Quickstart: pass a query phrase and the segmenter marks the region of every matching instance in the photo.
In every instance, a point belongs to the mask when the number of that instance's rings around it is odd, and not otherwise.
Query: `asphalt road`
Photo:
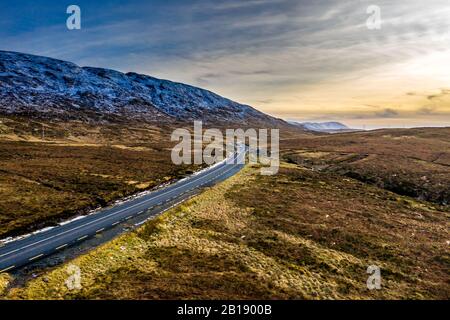
[[[19,268],[43,258],[59,252],[129,220],[134,219],[148,210],[159,207],[163,204],[185,199],[186,194],[199,190],[203,187],[217,183],[237,173],[242,169],[244,161],[236,161],[245,157],[245,148],[241,148],[233,157],[233,163],[221,163],[197,174],[154,192],[102,210],[78,220],[72,221],[66,224],[57,226],[49,230],[29,236],[25,238],[8,243],[0,248],[0,273],[9,271]]]

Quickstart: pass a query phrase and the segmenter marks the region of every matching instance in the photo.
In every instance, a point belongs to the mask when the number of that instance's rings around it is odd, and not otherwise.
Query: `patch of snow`
[[[203,89],[180,83],[173,82],[135,73],[123,73],[112,70],[88,67],[80,67],[71,63],[49,58],[11,52],[0,51],[0,75],[2,79],[0,83],[0,109],[11,113],[27,110],[58,113],[65,112],[69,113],[75,106],[109,114],[124,115],[153,116],[157,114],[184,120],[197,119],[207,120],[209,119],[241,121],[256,119],[268,121],[276,120],[256,110],[249,106],[240,104]]]

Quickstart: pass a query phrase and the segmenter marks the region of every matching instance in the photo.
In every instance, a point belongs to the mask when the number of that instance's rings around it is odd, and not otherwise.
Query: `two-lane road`
[[[185,199],[186,194],[191,193],[207,185],[211,185],[233,175],[242,169],[246,154],[244,146],[233,157],[233,163],[223,162],[197,174],[164,188],[148,194],[125,202],[110,208],[104,209],[80,219],[50,229],[7,244],[0,248],[0,273],[18,268],[65,249],[128,220],[138,217],[148,210],[158,207],[166,203],[174,202]]]

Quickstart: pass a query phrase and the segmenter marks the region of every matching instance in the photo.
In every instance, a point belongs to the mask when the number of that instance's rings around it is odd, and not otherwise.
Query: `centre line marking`
[[[143,204],[150,201],[153,201],[158,198],[164,196],[164,193],[136,204],[130,206],[130,207],[122,209],[117,212],[113,212],[106,215],[93,220],[83,225],[74,228],[49,237],[45,239],[40,240],[36,242],[25,246],[0,255],[2,257],[24,249],[63,235],[81,228],[92,224],[100,221],[106,219],[111,216],[116,215],[124,211]],[[176,186],[171,190],[168,190],[168,193],[171,193],[182,188],[193,184],[202,178],[209,176],[219,169],[226,168],[226,164],[217,168],[206,174],[202,177],[195,179],[194,177],[193,181],[188,182],[184,185]],[[239,152],[233,159],[234,162],[239,156]],[[231,171],[233,168],[225,171],[222,175],[223,175],[227,172]],[[83,237],[77,240],[81,240],[89,236]]]
[[[12,265],[14,266],[11,266],[2,270],[0,270],[0,273],[2,273],[10,270],[14,268],[16,266]]]
[[[37,259],[43,256],[43,254],[40,254],[36,256],[29,259],[29,261],[32,261]]]

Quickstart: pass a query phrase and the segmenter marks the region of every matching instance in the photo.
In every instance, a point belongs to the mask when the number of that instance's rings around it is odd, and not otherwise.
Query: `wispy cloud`
[[[422,106],[424,107],[420,107],[417,111],[417,114],[420,115],[432,115],[436,114],[436,108],[432,106]]]
[[[377,117],[384,118],[389,118],[396,117],[400,114],[397,111],[391,108],[388,108],[384,109],[380,112],[376,112],[375,114]]]
[[[255,104],[264,111],[281,116],[288,114],[305,117],[335,114],[369,119],[377,117],[389,122],[408,114],[417,117],[423,115],[432,116],[437,112],[448,115],[447,92],[439,90],[449,86],[447,70],[450,38],[450,3],[446,0],[375,1],[380,6],[383,21],[381,30],[367,30],[367,8],[374,1],[362,0],[316,0],[247,0],[146,1],[142,0],[97,2],[78,0],[83,12],[83,30],[71,32],[65,28],[65,7],[48,0],[37,0],[33,2],[47,18],[37,20],[35,11],[26,8],[27,4],[5,4],[0,19],[6,27],[0,28],[0,49],[35,53],[72,61],[82,65],[90,65],[143,73],[202,86],[244,103]],[[424,106],[431,106],[435,112],[425,113]],[[450,117],[440,117],[450,123]]]
[[[430,95],[427,96],[428,100],[433,101],[437,100],[442,99],[449,96],[450,94],[450,89],[441,89],[439,93]]]

